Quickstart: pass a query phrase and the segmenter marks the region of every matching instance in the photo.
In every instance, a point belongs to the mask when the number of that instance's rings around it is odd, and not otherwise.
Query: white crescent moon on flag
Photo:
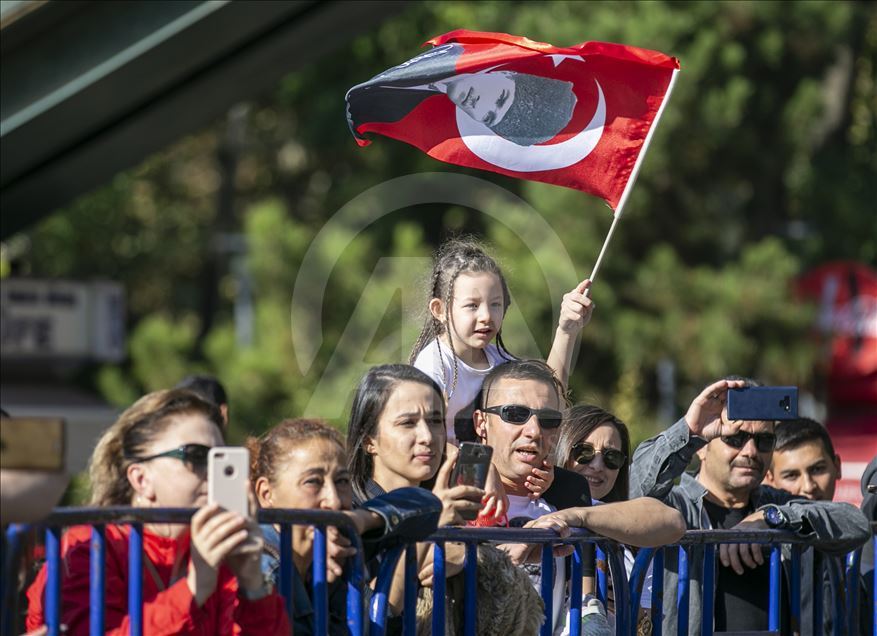
[[[522,146],[497,135],[487,126],[471,117],[458,107],[456,109],[456,122],[462,141],[473,153],[485,162],[507,170],[519,172],[532,172],[561,169],[579,162],[592,152],[601,138],[605,123],[606,113],[605,99],[600,84],[595,80],[598,93],[598,101],[596,110],[592,119],[582,131],[566,141],[550,145]]]

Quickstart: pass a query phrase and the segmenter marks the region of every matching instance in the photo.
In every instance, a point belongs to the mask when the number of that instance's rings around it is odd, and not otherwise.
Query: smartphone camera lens
[[[235,471],[233,466],[228,465],[224,467],[224,475],[228,477],[232,477],[233,476]]]

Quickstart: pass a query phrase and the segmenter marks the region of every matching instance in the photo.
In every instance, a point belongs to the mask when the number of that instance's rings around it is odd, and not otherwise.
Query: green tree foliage
[[[875,129],[877,14],[872,4],[844,2],[430,2],[416,5],[313,66],[289,74],[272,95],[250,104],[247,144],[237,165],[235,219],[217,219],[219,173],[215,158],[224,136],[224,121],[183,140],[31,230],[26,264],[32,274],[77,277],[107,276],[126,283],[131,325],[127,365],[96,370],[94,381],[109,399],[124,405],[142,392],[171,384],[188,371],[217,373],[230,390],[234,437],[260,429],[284,416],[323,414],[340,425],[353,387],[366,365],[406,359],[425,306],[425,258],[446,236],[467,231],[487,239],[505,267],[516,305],[505,326],[514,353],[547,355],[560,298],[549,295],[550,281],[566,291],[589,273],[612,218],[603,202],[577,192],[439,164],[417,150],[386,138],[359,150],[345,126],[343,95],[349,87],[414,55],[426,38],[457,28],[515,33],[563,46],[587,40],[613,41],[667,52],[680,58],[683,70],[593,292],[597,310],[586,332],[570,385],[576,399],[600,402],[631,423],[639,440],[657,427],[655,369],[662,360],[673,360],[677,371],[677,411],[706,381],[731,372],[758,376],[768,381],[812,386],[815,352],[806,335],[812,312],[791,299],[790,281],[804,269],[831,259],[877,260],[877,135]],[[362,230],[332,216],[352,198],[392,178],[429,171],[473,175],[522,197],[553,228],[553,237],[517,231],[534,214],[521,206],[421,204],[390,212]],[[255,308],[254,342],[244,347],[236,341],[231,305],[239,283],[215,248],[216,228],[244,233]],[[323,332],[312,365],[303,364],[291,337],[294,329]],[[325,288],[300,267],[310,249],[329,272]],[[299,284],[314,312],[291,317],[291,298]],[[203,299],[212,284],[219,290],[219,311],[205,317]],[[574,276],[562,267],[558,244],[575,266]],[[219,263],[219,281],[204,275]]]

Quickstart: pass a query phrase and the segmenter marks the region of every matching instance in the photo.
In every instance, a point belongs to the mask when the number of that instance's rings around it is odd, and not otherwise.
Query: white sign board
[[[120,283],[108,282],[85,282],[13,278],[0,280],[0,328],[2,332],[2,349],[4,358],[25,360],[45,358],[88,359],[113,362],[123,360],[125,353],[125,324],[124,291]]]

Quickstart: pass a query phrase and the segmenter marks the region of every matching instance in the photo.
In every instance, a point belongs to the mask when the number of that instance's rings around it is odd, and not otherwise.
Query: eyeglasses
[[[519,425],[523,425],[535,414],[540,426],[546,429],[553,429],[558,428],[561,424],[563,417],[562,412],[552,409],[533,409],[529,407],[521,405],[498,405],[480,409],[484,412],[499,415],[502,420],[508,423]]]
[[[589,464],[596,456],[600,452],[603,456],[603,461],[606,467],[612,470],[618,470],[625,464],[627,457],[622,451],[615,449],[605,449],[601,451],[597,451],[593,444],[586,442],[579,442],[572,447],[571,457],[579,464]]]
[[[773,450],[776,442],[776,436],[772,433],[751,433],[744,431],[739,431],[732,435],[721,436],[721,440],[727,445],[736,449],[741,449],[747,444],[750,439],[754,440],[758,452],[765,453]]]
[[[128,457],[128,459],[138,462],[144,462],[163,457],[169,457],[178,459],[190,466],[200,468],[206,466],[210,447],[200,444],[191,443],[177,448],[153,455],[145,457]]]

